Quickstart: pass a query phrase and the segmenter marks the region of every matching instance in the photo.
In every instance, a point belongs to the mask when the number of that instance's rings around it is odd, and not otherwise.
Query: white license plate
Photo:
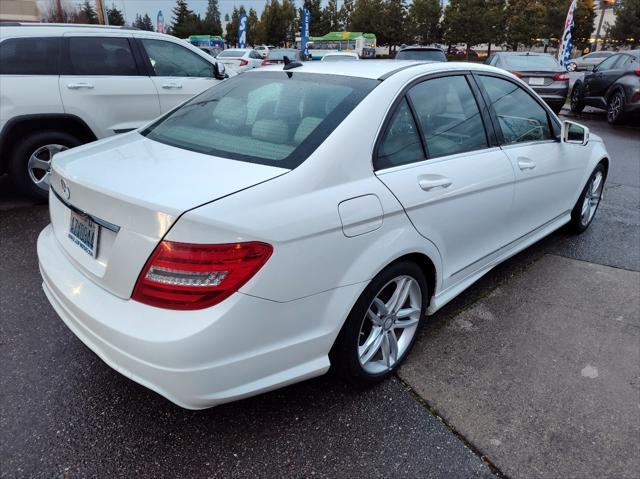
[[[70,222],[68,236],[72,241],[93,258],[96,258],[98,241],[100,230],[100,226],[96,223],[88,216],[71,211],[70,216]]]
[[[529,80],[529,84],[532,85],[541,86],[545,84],[544,78],[532,77],[530,77]]]

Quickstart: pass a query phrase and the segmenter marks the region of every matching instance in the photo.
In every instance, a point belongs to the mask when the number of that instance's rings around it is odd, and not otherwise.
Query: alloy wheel
[[[615,122],[619,116],[621,112],[623,105],[623,101],[621,92],[616,92],[610,100],[609,105],[607,112],[608,120],[611,122]]]
[[[597,171],[595,175],[593,176],[587,189],[584,198],[580,216],[582,225],[585,226],[589,225],[594,216],[599,204],[601,200],[604,181],[604,177],[602,171]]]
[[[67,146],[58,144],[49,144],[40,147],[33,152],[29,158],[27,166],[30,178],[37,187],[47,192],[49,188],[49,179],[50,175],[51,161],[54,155],[69,148]]]
[[[358,343],[358,356],[360,364],[367,373],[374,374],[380,374],[392,369],[403,357],[410,346],[417,329],[422,309],[422,296],[421,289],[417,281],[410,276],[404,275],[397,277],[390,281],[379,291],[370,305],[360,327]]]

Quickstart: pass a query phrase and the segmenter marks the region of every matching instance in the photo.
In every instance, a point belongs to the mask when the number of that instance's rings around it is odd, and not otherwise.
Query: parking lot
[[[578,120],[604,139],[613,159],[602,205],[592,227],[579,238],[561,230],[500,265],[433,317],[417,341],[411,358],[394,379],[362,392],[354,392],[330,375],[242,401],[198,412],[186,411],[112,370],[94,355],[59,320],[43,294],[34,245],[39,232],[48,222],[48,207],[17,195],[4,178],[0,178],[0,255],[3,267],[0,285],[2,389],[1,443],[2,477],[211,477],[219,475],[230,477],[494,477],[636,477],[640,469],[637,438],[639,377],[640,195],[640,130],[634,127],[609,127],[601,116],[585,113]]]

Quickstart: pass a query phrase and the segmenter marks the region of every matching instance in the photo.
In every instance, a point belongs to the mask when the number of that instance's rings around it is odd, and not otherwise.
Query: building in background
[[[40,15],[37,4],[37,0],[0,0],[0,21],[38,22],[40,21]]]

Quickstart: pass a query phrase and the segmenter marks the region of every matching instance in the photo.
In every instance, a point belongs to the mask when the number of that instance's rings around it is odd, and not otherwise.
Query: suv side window
[[[140,41],[149,58],[150,64],[156,76],[173,77],[204,77],[209,78],[213,77],[213,68],[212,64],[185,48],[172,42],[162,40],[148,39],[141,38]]]
[[[82,76],[138,76],[138,71],[128,39],[121,37],[74,37],[69,37],[69,54],[70,74]]]
[[[9,75],[59,75],[60,51],[60,38],[53,37],[37,38],[29,37],[31,38],[16,38],[8,39],[0,43],[0,74]]]
[[[379,145],[374,167],[377,170],[401,165],[424,160],[424,154],[418,130],[406,99],[404,97],[396,109],[391,120],[388,124],[382,140]]]
[[[497,117],[505,144],[533,141],[540,141],[553,139],[549,124],[549,118],[546,110],[531,96],[521,87],[515,83],[504,79],[481,75],[479,78],[491,101],[493,111]]]
[[[414,106],[417,118],[421,125],[429,158],[451,155],[463,152],[487,148],[488,144],[484,126],[475,97],[465,77],[461,75],[457,75],[427,80],[411,88],[408,94]]]

